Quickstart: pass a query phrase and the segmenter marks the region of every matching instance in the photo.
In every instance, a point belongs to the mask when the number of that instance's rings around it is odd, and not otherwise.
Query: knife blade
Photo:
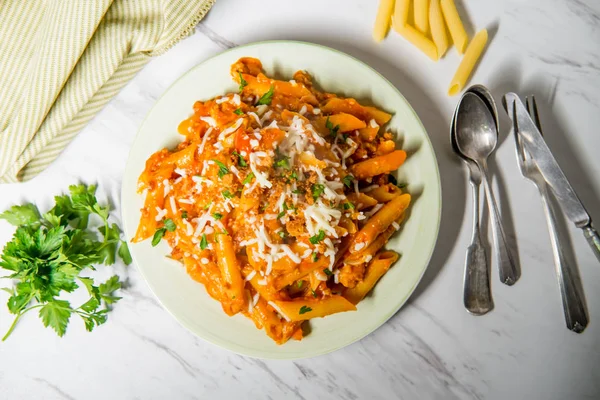
[[[590,217],[574,190],[561,169],[533,121],[530,117],[525,107],[518,96],[512,92],[505,95],[506,101],[506,105],[512,109],[512,114],[514,129],[521,137],[526,148],[532,156],[545,179],[553,191],[567,216],[578,228],[582,228],[590,224]]]
[[[521,138],[526,149],[532,156],[544,178],[554,194],[566,216],[579,228],[583,230],[584,235],[598,260],[600,261],[600,234],[593,228],[591,218],[548,147],[541,134],[518,96],[514,93],[507,93],[504,97],[504,104],[510,117],[513,121],[513,128]]]

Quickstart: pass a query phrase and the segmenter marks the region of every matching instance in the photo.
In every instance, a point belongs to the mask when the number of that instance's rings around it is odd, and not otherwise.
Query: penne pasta
[[[427,36],[429,32],[429,0],[414,0],[413,6],[414,10],[414,20],[415,26],[423,35]]]
[[[367,268],[365,275],[362,281],[357,284],[354,288],[346,288],[343,295],[351,304],[357,304],[369,293],[380,278],[388,271],[392,264],[396,262],[399,256],[396,252],[390,251],[385,251],[376,255],[374,259],[370,263]]]
[[[374,157],[370,159],[356,163],[350,169],[351,174],[358,179],[366,179],[378,175],[388,173],[397,169],[403,164],[406,158],[406,152],[402,150],[397,150],[393,152],[382,156]]]
[[[442,58],[449,46],[448,37],[446,31],[446,25],[441,7],[440,0],[431,0],[429,8],[429,23],[431,31],[431,35],[434,43],[437,49],[437,54],[438,58]]]
[[[456,7],[454,0],[440,0],[441,7],[444,18],[447,25],[454,44],[460,55],[464,54],[468,41],[468,37]]]
[[[395,185],[390,183],[380,186],[368,192],[370,197],[376,200],[376,202],[382,203],[386,203],[392,200],[402,194],[402,190]]]
[[[216,244],[215,242],[217,260],[223,279],[226,283],[227,291],[231,300],[231,307],[232,313],[237,313],[245,306],[244,289],[244,281],[241,275],[241,270],[236,256],[233,249],[233,243],[231,237],[226,234],[220,234],[216,236]]]
[[[374,27],[373,32],[373,38],[376,42],[380,42],[386,36],[389,29],[390,21],[394,7],[394,0],[380,0]]]
[[[451,81],[448,93],[451,96],[458,94],[464,87],[475,66],[480,58],[488,39],[487,30],[484,29],[477,33],[469,45],[454,76]]]
[[[409,205],[411,198],[410,194],[403,194],[384,205],[377,213],[372,216],[358,233],[354,237],[350,245],[349,250],[350,253],[356,253],[369,246],[378,235],[384,231],[395,221],[399,218]]]
[[[404,26],[400,28],[393,28],[408,41],[415,46],[431,59],[434,61],[438,61],[438,56],[437,49],[434,43],[416,29],[409,25]]]
[[[399,228],[404,219],[406,214],[404,213],[395,221],[397,226],[391,225],[384,231],[368,246],[363,250],[357,253],[352,254],[341,260],[344,264],[353,265],[357,265],[362,264],[369,261],[387,242],[392,235],[397,231],[396,226]]]
[[[407,24],[408,17],[410,5],[410,0],[396,0],[395,5],[394,13],[392,23],[393,23],[393,27],[397,32],[404,28]]]
[[[320,300],[302,299],[297,299],[289,301],[274,301],[281,312],[283,314],[291,321],[300,321],[312,318],[325,317],[325,316],[341,312],[356,310],[356,307],[344,297],[337,295],[331,295]]]

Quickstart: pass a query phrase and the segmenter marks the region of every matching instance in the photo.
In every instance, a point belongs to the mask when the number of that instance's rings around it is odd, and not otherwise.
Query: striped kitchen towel
[[[0,0],[0,182],[16,182],[31,179],[52,162],[77,133],[153,56],[162,54],[178,41],[193,32],[195,26],[209,10],[216,0]]]

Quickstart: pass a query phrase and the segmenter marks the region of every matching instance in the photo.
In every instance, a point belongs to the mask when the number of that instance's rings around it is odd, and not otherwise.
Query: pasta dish
[[[241,312],[278,344],[303,337],[303,321],[354,309],[400,256],[382,247],[400,227],[411,199],[390,174],[402,165],[407,156],[405,151],[397,149],[391,133],[382,128],[392,116],[376,108],[359,104],[356,100],[317,90],[307,72],[297,71],[289,82],[265,76],[259,59],[242,58],[231,66],[231,74],[240,91],[193,104],[193,115],[179,124],[178,131],[185,139],[173,150],[163,149],[150,156],[138,182],[138,190],[145,198],[134,243],[151,238],[153,247],[165,239],[171,249],[170,257],[183,263],[190,276],[204,285],[209,295],[221,303],[224,312],[231,316]]]

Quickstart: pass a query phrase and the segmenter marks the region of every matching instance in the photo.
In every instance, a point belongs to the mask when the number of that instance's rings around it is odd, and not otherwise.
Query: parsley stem
[[[17,321],[19,320],[22,315],[29,311],[33,309],[42,307],[43,305],[44,304],[40,304],[33,306],[26,309],[22,311],[18,314],[17,315],[14,320],[8,331],[2,339],[2,341],[5,341],[9,336],[12,332],[16,326]]]

